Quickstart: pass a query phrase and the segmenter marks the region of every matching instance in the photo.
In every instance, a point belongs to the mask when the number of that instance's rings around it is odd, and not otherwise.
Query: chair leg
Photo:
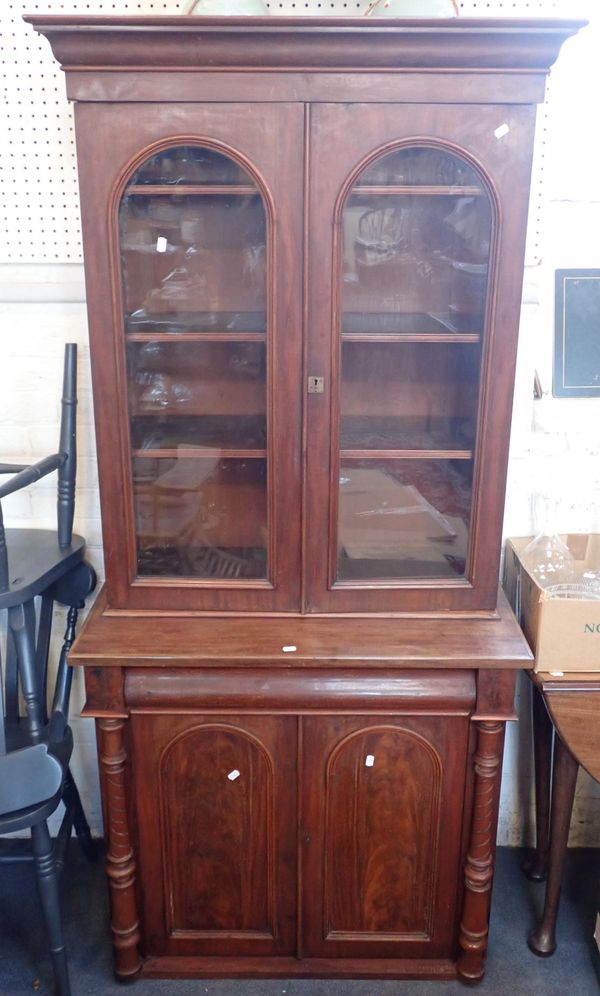
[[[31,826],[31,832],[36,875],[50,948],[55,980],[55,988],[56,996],[71,996],[65,948],[60,913],[59,890],[59,882],[53,855],[52,843],[46,822]]]
[[[89,861],[95,861],[97,857],[97,847],[92,837],[89,825],[85,815],[78,790],[70,769],[68,769],[65,780],[63,794],[63,801],[67,810],[72,814],[72,823],[84,854]]]

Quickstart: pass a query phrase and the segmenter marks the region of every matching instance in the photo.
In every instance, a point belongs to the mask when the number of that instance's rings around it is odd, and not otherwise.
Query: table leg
[[[554,761],[552,783],[552,795],[548,871],[544,908],[540,923],[531,933],[528,939],[528,944],[533,953],[540,956],[548,956],[554,953],[556,946],[555,934],[568,836],[579,764],[565,746],[557,732],[554,744]]]
[[[550,797],[551,785],[553,726],[540,690],[534,686],[532,690],[532,714],[535,776],[536,845],[533,858],[524,864],[523,869],[528,878],[534,881],[541,881],[546,878],[548,869],[550,821]]]

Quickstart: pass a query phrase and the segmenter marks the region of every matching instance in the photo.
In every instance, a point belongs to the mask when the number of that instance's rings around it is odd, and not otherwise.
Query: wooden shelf
[[[218,457],[244,459],[261,459],[266,457],[266,426],[264,418],[225,416],[214,417],[206,416],[194,417],[175,412],[171,414],[133,416],[131,423],[132,450],[134,457],[160,459],[170,458],[185,459],[198,459]]]
[[[199,332],[194,331],[186,332],[154,332],[150,331],[143,333],[126,333],[126,342],[174,342],[233,342],[237,343],[258,342],[264,342],[266,338],[266,332],[245,333],[241,332],[221,331]]]
[[[459,314],[442,314],[422,312],[375,312],[351,310],[344,310],[341,317],[341,326],[340,333],[343,341],[418,342],[454,342],[477,343],[481,341],[482,330],[478,329],[475,317]]]
[[[341,332],[341,338],[343,342],[420,343],[480,343],[481,335],[475,332],[445,333],[434,332],[404,333],[379,333],[359,332],[355,333]]]
[[[147,314],[144,310],[132,314],[125,315],[125,333],[128,341],[192,341],[192,337],[198,337],[198,341],[213,341],[210,337],[225,341],[228,336],[233,341],[264,341],[267,322],[265,311],[220,311],[210,312],[190,310]]]
[[[471,460],[473,456],[473,450],[455,450],[449,449],[445,450],[417,449],[341,449],[340,454],[341,460],[404,460],[408,459],[415,460]]]
[[[358,185],[352,188],[350,196],[365,195],[399,195],[422,196],[454,196],[458,197],[473,196],[483,196],[485,192],[480,186],[462,186],[424,185],[420,186],[412,185]]]
[[[261,194],[255,185],[213,184],[167,184],[145,185],[133,185],[126,188],[124,195],[145,196],[224,196],[228,195],[241,196],[256,196]]]
[[[471,459],[475,435],[475,422],[464,418],[432,417],[384,417],[342,414],[340,428],[340,450],[351,459],[404,459],[408,458],[417,459]],[[465,425],[470,426],[466,432]]]
[[[137,449],[132,451],[133,457],[148,459],[203,459],[215,457],[225,459],[265,459],[267,455],[266,449],[234,449],[207,447],[182,447],[177,448]]]

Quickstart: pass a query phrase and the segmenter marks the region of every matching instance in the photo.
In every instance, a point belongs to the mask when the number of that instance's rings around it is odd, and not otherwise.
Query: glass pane
[[[134,457],[133,468],[136,531],[138,538],[138,569],[140,575],[192,577],[214,579],[265,578],[267,564],[266,459],[221,459],[217,456],[198,459],[187,459],[183,448],[180,456],[173,458]]]
[[[491,205],[480,179],[469,164],[442,149],[418,147],[392,151],[373,162],[358,178],[343,207],[342,238],[339,533],[338,580],[465,577],[472,503],[472,487],[492,223]]]
[[[227,156],[212,149],[192,146],[188,147],[177,147],[166,149],[146,160],[133,176],[131,183],[136,185],[191,184],[244,184],[249,182],[249,178],[245,170]]]
[[[150,195],[151,187],[146,187],[143,194],[127,195],[122,202],[120,220],[126,331],[192,332],[196,331],[255,332],[265,331],[265,214],[260,194],[174,194]]]
[[[425,578],[456,578],[465,576],[471,508],[472,460],[346,460],[342,459],[340,478],[338,580]]]
[[[121,258],[133,479],[139,574],[147,576],[179,576],[212,579],[263,579],[268,577],[267,550],[267,445],[266,215],[262,198],[252,178],[235,162],[210,148],[186,147],[166,150],[146,161],[132,178],[120,205]]]
[[[266,364],[264,343],[138,341],[127,344],[130,413],[134,422],[140,417],[161,416],[175,426],[183,415],[189,425],[191,416],[198,423],[213,424],[216,417],[228,419],[228,424],[235,429],[235,445],[249,445],[248,432],[248,416],[253,426],[260,421],[264,438]]]
[[[427,185],[440,186],[472,186],[481,191],[481,181],[471,166],[459,157],[437,148],[415,147],[405,147],[391,152],[378,158],[362,173],[357,181],[358,186],[378,186],[382,185],[415,186]]]
[[[437,185],[419,180],[395,190],[393,185],[367,184],[364,177],[370,175],[392,176],[394,163],[402,158],[399,153],[392,153],[370,167],[352,190],[343,211],[343,240],[342,331],[349,333],[405,333],[482,332],[484,322],[491,229],[491,213],[488,199],[480,185],[476,186],[473,171],[457,158],[437,151],[439,173],[444,162],[455,175],[467,170],[463,185]],[[411,163],[411,177],[421,162],[428,168],[423,177],[434,178],[430,150],[426,150],[428,158],[419,157],[416,152]]]
[[[475,344],[420,342],[369,343],[362,341],[343,341],[342,348],[341,420],[341,450],[452,450],[471,451],[474,445],[478,399],[479,373],[479,347]]]

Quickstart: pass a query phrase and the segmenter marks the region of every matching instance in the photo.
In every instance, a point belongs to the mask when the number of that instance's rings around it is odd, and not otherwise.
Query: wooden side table
[[[564,865],[578,769],[580,765],[596,780],[600,782],[600,674],[573,674],[557,677],[544,673],[531,675],[534,686],[533,711],[536,811],[536,848],[532,862],[524,869],[529,878],[537,881],[547,879],[543,917],[527,939],[530,949],[538,956],[551,956],[556,948],[556,925]]]

